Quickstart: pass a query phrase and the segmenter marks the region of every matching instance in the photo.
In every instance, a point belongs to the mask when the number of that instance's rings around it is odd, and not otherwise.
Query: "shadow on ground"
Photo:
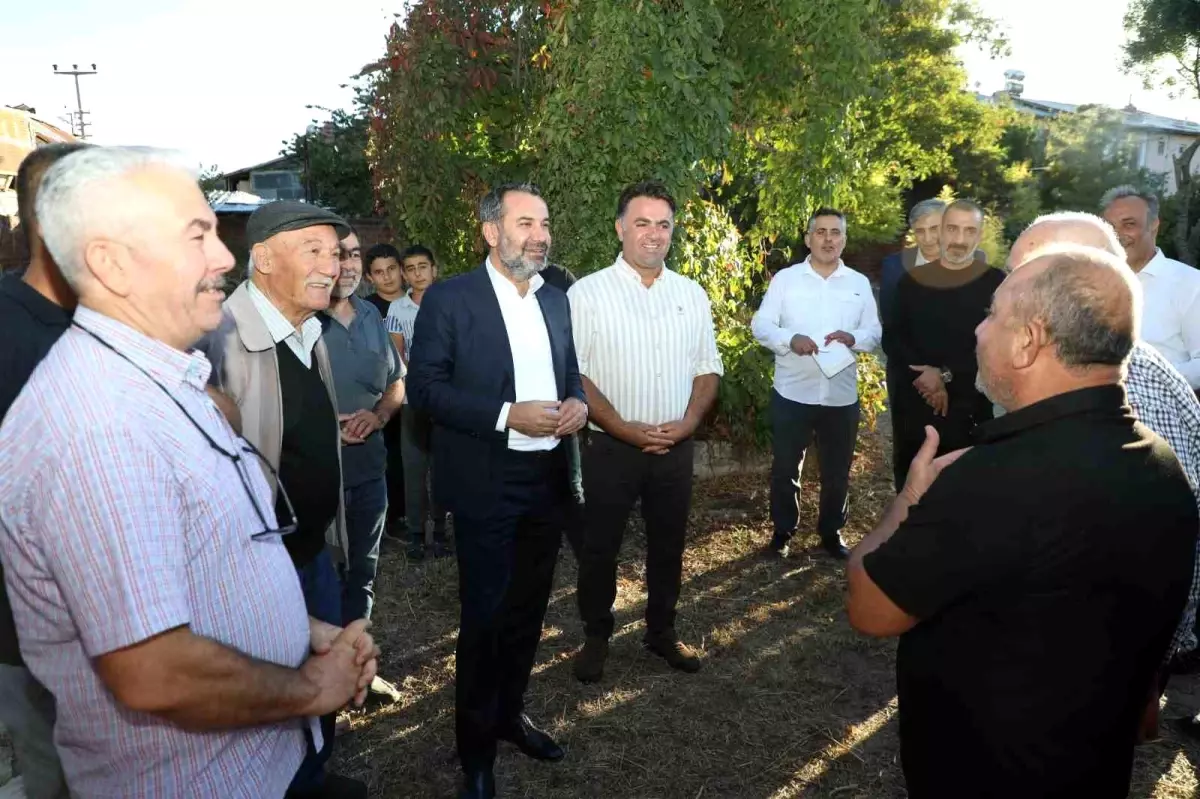
[[[763,476],[726,477],[697,486],[678,625],[681,636],[705,649],[705,668],[697,675],[680,675],[641,650],[644,537],[636,517],[627,536],[619,581],[617,631],[603,682],[584,686],[571,676],[571,658],[583,640],[575,604],[575,562],[564,546],[528,701],[528,711],[569,749],[560,764],[534,763],[504,744],[496,767],[500,796],[539,799],[789,799],[796,796],[883,799],[906,796],[898,755],[892,643],[865,639],[849,629],[843,609],[843,577],[841,565],[807,551],[781,563],[760,557],[769,536]],[[390,548],[381,561],[374,631],[385,653],[380,672],[401,684],[403,702],[355,715],[353,731],[338,740],[337,767],[369,781],[375,797],[454,797],[459,775],[453,745],[453,652],[457,621],[456,570],[451,560],[409,566],[399,546]],[[1200,747],[1167,734],[1163,741],[1139,750],[1131,796],[1176,799],[1195,796]],[[884,436],[863,430],[852,480],[853,520],[846,537],[856,541],[892,497]],[[1194,683],[1171,691],[1166,716],[1180,715],[1200,703]],[[803,499],[801,530],[812,528],[816,516],[810,491]],[[814,547],[815,537],[798,541]]]

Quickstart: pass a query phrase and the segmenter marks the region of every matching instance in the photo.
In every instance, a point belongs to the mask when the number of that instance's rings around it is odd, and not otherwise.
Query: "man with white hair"
[[[1158,197],[1125,184],[1112,189],[1105,194],[1101,202],[1104,218],[1115,229],[1129,266],[1136,274],[1143,291],[1145,309],[1142,338],[1162,353],[1187,380],[1193,389],[1200,389],[1200,271],[1181,262],[1166,257],[1155,242],[1160,225]]]
[[[1128,400],[1137,417],[1153,431],[1165,439],[1177,456],[1194,489],[1200,489],[1200,404],[1187,381],[1160,352],[1139,336],[1135,341],[1126,368],[1125,384]],[[1055,246],[1072,245],[1097,248],[1122,258],[1125,253],[1112,227],[1100,217],[1082,212],[1060,212],[1039,217],[1017,238],[1010,251],[1008,263],[1010,271],[1032,260],[1041,251]],[[1193,669],[1199,652],[1194,628],[1200,589],[1200,541],[1196,553],[1196,569],[1187,605],[1166,656],[1174,659],[1174,668],[1185,670]]]
[[[340,423],[334,377],[318,313],[328,308],[340,269],[340,241],[351,232],[345,221],[330,211],[303,202],[279,201],[260,206],[247,221],[246,236],[250,251],[248,278],[225,302],[223,327],[203,345],[213,364],[212,380],[239,407],[244,437],[264,454],[276,513],[282,516],[293,508],[297,527],[284,541],[299,577],[309,615],[332,624],[342,624],[342,586],[337,571],[349,550],[342,477],[342,446],[363,444],[357,425]],[[366,787],[359,781],[326,773],[325,765],[332,753],[336,716],[331,713],[321,718],[321,735],[309,740],[309,752],[297,775],[288,797],[329,796],[366,797]]]
[[[1140,302],[1135,279],[1119,258],[1094,248],[1077,247],[1045,253],[1012,273],[997,290],[987,317],[977,328],[978,367],[988,396],[1005,407],[1008,414],[981,427],[975,447],[934,458],[939,439],[932,425],[896,500],[850,558],[848,607],[851,624],[868,635],[900,636],[897,669],[902,759],[910,796],[959,797],[966,791],[975,797],[1125,796],[1129,788],[1135,741],[1147,699],[1190,589],[1199,516],[1190,483],[1166,442],[1128,414],[1121,377],[1136,335]]]
[[[140,148],[90,148],[69,155],[46,171],[36,207],[42,239],[79,301],[73,321],[31,378],[0,426],[0,549],[23,653],[33,674],[56,696],[55,741],[74,797],[282,797],[303,755],[306,720],[361,698],[374,673],[377,652],[362,622],[344,629],[309,618],[281,536],[256,451],[233,432],[206,391],[209,363],[191,347],[220,323],[224,278],[234,261],[215,233],[217,221],[190,172],[168,153]]]

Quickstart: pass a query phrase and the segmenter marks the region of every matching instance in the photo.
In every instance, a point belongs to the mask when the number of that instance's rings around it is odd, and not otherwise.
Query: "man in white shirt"
[[[713,405],[723,367],[716,345],[709,297],[697,283],[664,267],[674,228],[675,201],[662,183],[647,181],[627,187],[619,197],[615,227],[623,249],[613,265],[580,279],[569,291],[581,373],[593,424],[582,458],[586,514],[578,600],[587,640],[575,663],[575,677],[586,683],[600,680],[615,622],[611,611],[616,595],[617,560],[628,517],[639,498],[647,539],[646,579],[648,591],[645,646],[677,669],[691,673],[700,669],[700,656],[680,640],[675,630],[675,610],[681,587],[682,564],[694,469],[692,435]]]
[[[800,475],[806,450],[815,437],[819,449],[820,497],[817,529],[824,549],[839,560],[849,555],[839,535],[847,517],[849,478],[858,428],[859,414],[855,352],[868,352],[876,348],[882,335],[878,311],[868,278],[844,264],[840,258],[846,243],[845,216],[837,209],[821,208],[810,219],[805,242],[811,252],[806,260],[776,273],[752,322],[754,338],[776,354],[776,368],[771,403],[773,451],[770,504],[774,533],[768,550],[786,559],[798,519]]]
[[[583,427],[588,413],[576,359],[568,298],[538,275],[547,263],[551,239],[547,206],[531,184],[503,184],[480,200],[479,215],[489,254],[483,267],[429,287],[416,318],[407,389],[413,406],[433,418],[434,491],[453,514],[460,583],[461,617],[456,653],[455,718],[458,752],[466,780],[459,799],[489,799],[495,795],[493,768],[498,740],[508,740],[530,757],[558,761],[565,752],[524,714],[523,697],[534,663],[566,515],[569,492],[568,456],[561,440]]]
[[[1194,390],[1200,389],[1200,271],[1183,263],[1166,257],[1155,243],[1160,224],[1158,197],[1127,185],[1111,189],[1102,200],[1103,216],[1115,230],[1125,251],[1128,264],[1134,270],[1143,288],[1142,338],[1161,352],[1188,381]]]

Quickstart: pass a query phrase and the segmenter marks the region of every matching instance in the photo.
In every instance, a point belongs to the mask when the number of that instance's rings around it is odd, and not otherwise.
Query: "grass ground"
[[[788,799],[792,797],[890,798],[906,796],[898,755],[894,685],[894,642],[866,639],[849,628],[843,608],[843,569],[825,556],[801,554],[785,562],[764,560],[759,554],[769,537],[765,478],[756,475],[721,478],[697,485],[680,608],[679,633],[705,650],[705,668],[698,676],[681,675],[641,650],[644,537],[637,516],[631,524],[620,569],[617,631],[603,682],[585,687],[571,676],[571,661],[582,635],[575,607],[575,562],[564,545],[528,701],[529,714],[566,745],[568,757],[559,764],[535,763],[504,744],[496,767],[500,796],[545,799]],[[451,559],[411,567],[394,546],[381,561],[375,633],[385,652],[380,672],[401,683],[402,703],[355,715],[352,732],[339,740],[339,769],[369,780],[375,797],[452,797],[458,777],[453,741],[453,652],[457,621],[456,570]],[[1196,796],[1200,746],[1165,733],[1163,742],[1139,748],[1131,796],[1176,799]],[[852,477],[852,519],[846,538],[857,541],[891,498],[886,437],[863,429]],[[1195,684],[1183,682],[1165,713],[1178,716],[1200,703]],[[800,529],[812,529],[815,520],[814,491],[804,493]]]

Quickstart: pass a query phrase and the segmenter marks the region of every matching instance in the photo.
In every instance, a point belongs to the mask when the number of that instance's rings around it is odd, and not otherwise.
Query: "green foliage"
[[[1133,0],[1125,17],[1125,27],[1132,37],[1125,47],[1125,69],[1131,71],[1141,71],[1148,86],[1158,83],[1163,62],[1173,62],[1175,74],[1169,74],[1160,82],[1179,96],[1191,95],[1200,99],[1200,4],[1193,0]]]
[[[365,113],[361,105],[353,111],[334,111],[329,122],[319,128],[314,125],[307,132],[296,135],[284,145],[283,154],[289,156],[301,165],[302,177],[309,189],[312,201],[348,217],[366,217],[372,215],[376,205],[370,170],[365,153],[368,143],[368,125]]]
[[[223,173],[219,167],[215,164],[207,166],[201,164],[199,169],[198,178],[198,182],[202,191],[207,195],[213,192],[219,192],[224,190],[225,186],[224,182],[221,177]]]
[[[875,430],[879,414],[887,409],[887,400],[886,369],[882,362],[874,353],[858,353],[857,358],[857,384],[862,418],[871,430]]]
[[[1062,114],[1049,123],[1040,186],[1042,208],[1047,211],[1078,210],[1097,212],[1100,199],[1107,190],[1117,185],[1130,184],[1160,193],[1163,187],[1163,179],[1136,165],[1136,153],[1138,145],[1130,131],[1124,127],[1119,113],[1102,107],[1095,107],[1070,114]]]
[[[850,214],[856,240],[890,240],[903,225],[902,195],[914,182],[953,167],[953,147],[991,146],[1004,130],[963,87],[954,49],[972,37],[1004,48],[993,27],[967,4],[941,0],[486,0],[417,0],[388,36],[387,51],[374,69],[365,148],[377,195],[399,237],[435,247],[451,272],[479,263],[483,250],[472,208],[484,191],[502,181],[532,179],[543,187],[553,219],[555,260],[581,274],[609,264],[617,245],[612,228],[617,194],[628,182],[656,176],[673,190],[681,206],[675,263],[704,286],[712,299],[726,375],[714,427],[742,445],[764,447],[773,357],[749,336],[750,311],[762,290],[764,253],[774,248],[794,259],[808,215],[819,205],[838,205]]]

